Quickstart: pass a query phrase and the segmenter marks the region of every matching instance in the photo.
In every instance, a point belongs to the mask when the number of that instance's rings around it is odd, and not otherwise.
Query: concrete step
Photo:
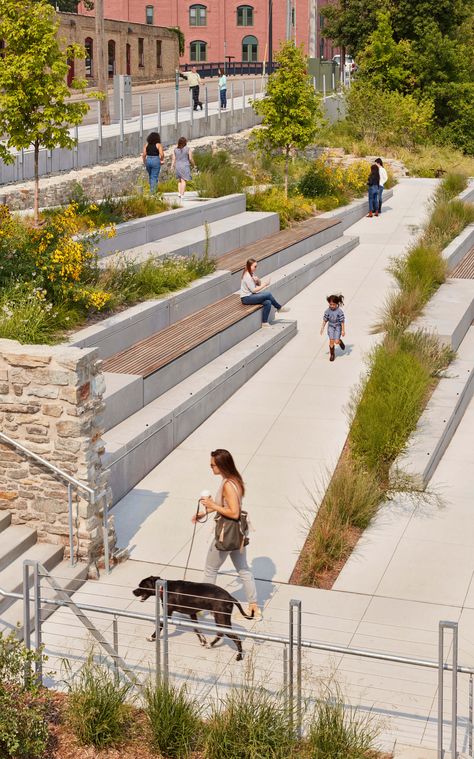
[[[396,459],[391,469],[391,480],[396,483],[400,472],[410,475],[420,487],[425,487],[433,475],[457,428],[474,394],[474,327],[470,327],[459,347],[457,356],[449,366],[432,394],[425,410],[419,420],[416,428],[409,440],[405,451]]]
[[[297,333],[296,322],[282,321],[265,330],[259,329],[188,377],[106,433],[104,437],[106,448],[104,463],[111,471],[110,481],[114,504],[118,501],[219,407],[290,340]],[[260,324],[261,315],[255,312]]]
[[[37,537],[37,531],[26,526],[14,525],[10,525],[0,533],[0,572],[4,569],[28,549],[36,543]]]
[[[203,226],[206,222],[211,223],[244,212],[246,208],[246,198],[244,194],[236,194],[218,198],[208,199],[198,204],[194,204],[190,207],[178,208],[158,214],[115,225],[115,236],[112,238],[100,239],[97,245],[97,253],[99,257],[106,256],[115,251],[124,251],[159,240],[184,231]]]
[[[423,330],[434,333],[438,336],[441,343],[453,349],[457,350],[474,319],[474,279],[461,279],[451,278],[441,285],[437,291],[427,304],[421,317],[415,320],[410,327],[410,331]]]
[[[8,510],[4,512],[0,512],[0,532],[1,532],[7,528],[11,523],[11,514]]]
[[[277,213],[254,212],[245,211],[225,218],[210,222],[206,225],[197,226],[185,231],[178,232],[156,241],[129,248],[124,252],[111,254],[101,260],[99,264],[103,267],[124,259],[138,263],[142,263],[151,258],[157,259],[168,256],[183,256],[188,257],[194,254],[201,256],[207,251],[210,256],[218,256],[262,239],[279,231],[279,217]]]
[[[26,559],[30,560],[39,561],[49,572],[62,561],[64,550],[63,546],[55,545],[47,543],[36,543],[6,567],[0,574],[0,588],[10,593],[15,593],[22,592],[23,582],[23,563]],[[0,597],[0,618],[5,610],[13,603],[13,599],[3,598]],[[32,578],[32,570],[30,570],[30,575]]]
[[[102,423],[105,430],[111,429],[202,367],[228,349],[260,328],[261,322],[261,314],[260,310],[238,321],[212,338],[206,340],[146,378],[131,374],[115,374],[105,371],[106,389],[104,397],[106,405]],[[358,242],[357,238],[343,236],[281,267],[274,273],[271,289],[277,299],[284,303],[294,296],[350,251]]]
[[[71,595],[79,589],[87,579],[88,573],[88,564],[78,563],[75,567],[71,567],[68,562],[63,561],[55,567],[54,572],[51,573],[60,584],[62,588]],[[17,600],[8,607],[0,616],[0,632],[7,634],[14,631],[19,639],[23,639],[23,600]],[[41,579],[41,598],[46,601],[57,599],[57,594],[51,587],[46,579]],[[42,604],[41,611],[41,618],[44,622],[58,607],[55,605]],[[30,616],[31,629],[34,630],[34,619],[33,604],[31,604],[31,618]]]

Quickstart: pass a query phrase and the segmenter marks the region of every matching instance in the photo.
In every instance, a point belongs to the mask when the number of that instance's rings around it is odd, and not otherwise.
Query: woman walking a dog
[[[221,516],[228,520],[235,522],[240,520],[242,505],[242,500],[245,493],[245,488],[243,480],[235,465],[232,455],[226,449],[218,449],[211,452],[211,460],[210,464],[213,474],[221,477],[222,481],[215,497],[202,497],[199,502],[205,510],[205,514],[195,515],[193,521],[199,521],[201,517],[213,512],[216,514],[216,521]],[[215,584],[218,571],[229,555],[243,583],[249,606],[248,611],[256,620],[261,619],[261,613],[257,605],[257,597],[255,581],[247,562],[246,549],[244,543],[238,550],[219,550],[216,546],[216,541],[214,537],[207,553],[203,582]]]

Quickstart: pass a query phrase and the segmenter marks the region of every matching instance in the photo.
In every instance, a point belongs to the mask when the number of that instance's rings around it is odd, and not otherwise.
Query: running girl
[[[329,340],[330,352],[330,361],[335,361],[335,345],[338,344],[345,351],[345,345],[341,338],[345,336],[345,320],[344,313],[340,307],[344,302],[343,296],[341,294],[337,295],[331,295],[326,298],[329,306],[325,311],[323,315],[323,320],[320,332],[322,336],[327,323],[327,331]]]

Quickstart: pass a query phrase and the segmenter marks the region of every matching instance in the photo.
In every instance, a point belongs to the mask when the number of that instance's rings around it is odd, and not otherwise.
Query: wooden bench
[[[104,361],[103,370],[108,372],[127,373],[143,377],[147,377],[214,336],[243,319],[251,313],[262,307],[258,305],[244,306],[237,294],[233,294],[212,304],[143,340]]]
[[[474,246],[453,270],[449,276],[452,278],[467,278],[474,279]]]
[[[282,230],[264,239],[230,252],[216,259],[217,268],[234,273],[244,269],[246,261],[250,258],[255,258],[258,262],[280,252],[291,246],[340,223],[338,220],[324,219],[317,217],[313,217],[305,221],[301,222],[293,227]]]

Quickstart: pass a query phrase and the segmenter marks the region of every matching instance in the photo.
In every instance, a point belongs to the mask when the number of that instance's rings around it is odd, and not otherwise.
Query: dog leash
[[[195,537],[196,529],[198,521],[201,523],[205,523],[208,518],[208,513],[206,513],[206,518],[204,521],[198,520],[198,516],[200,507],[200,498],[197,503],[196,513],[195,515],[196,519],[194,523],[192,537],[188,554],[184,572],[183,577],[185,581],[191,554],[193,547]]]

